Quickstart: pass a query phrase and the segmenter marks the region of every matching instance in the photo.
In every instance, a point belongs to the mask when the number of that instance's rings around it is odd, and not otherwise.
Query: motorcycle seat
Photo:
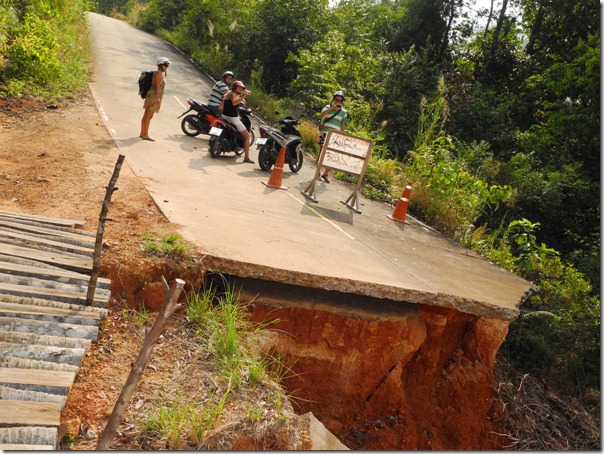
[[[272,133],[280,142],[285,143],[286,143],[287,137],[282,134],[278,132],[275,130],[273,130]]]
[[[207,105],[198,101],[191,99],[190,98],[189,103],[192,109],[199,112],[209,112],[208,107]]]

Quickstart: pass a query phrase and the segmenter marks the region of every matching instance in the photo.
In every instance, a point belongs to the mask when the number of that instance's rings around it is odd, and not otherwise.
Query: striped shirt
[[[339,112],[335,116],[333,111],[328,113],[324,118],[329,120],[323,124],[322,132],[327,132],[328,128],[335,129],[339,131],[342,129],[340,128],[341,124],[347,125],[349,121],[348,111],[342,107]],[[330,109],[331,105],[327,105],[322,109],[322,113]]]
[[[209,106],[213,106],[218,107],[221,103],[225,93],[228,91],[228,87],[226,83],[222,80],[220,80],[214,85],[211,91],[210,96],[208,103]]]

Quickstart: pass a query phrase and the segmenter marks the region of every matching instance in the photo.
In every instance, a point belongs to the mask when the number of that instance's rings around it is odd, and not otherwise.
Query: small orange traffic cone
[[[269,179],[268,183],[262,182],[265,186],[276,189],[282,189],[286,190],[289,188],[282,186],[283,170],[285,160],[285,156],[286,150],[285,146],[282,146],[274,166],[273,170]]]
[[[390,215],[385,215],[395,221],[404,223],[409,225],[409,222],[405,220],[408,206],[411,189],[412,182],[408,182],[399,201],[396,206],[394,212]]]

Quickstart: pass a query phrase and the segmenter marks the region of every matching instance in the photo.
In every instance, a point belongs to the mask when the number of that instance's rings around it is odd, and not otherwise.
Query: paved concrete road
[[[219,271],[235,275],[403,301],[452,307],[467,313],[506,319],[514,318],[523,295],[533,287],[530,283],[491,264],[419,222],[409,218],[411,225],[396,223],[386,217],[393,208],[361,198],[362,215],[354,212],[341,203],[352,193],[353,188],[345,184],[317,182],[315,194],[320,203],[307,202],[300,192],[312,178],[316,168],[308,161],[297,175],[285,167],[283,182],[288,191],[264,187],[270,175],[232,155],[212,159],[207,149],[207,136],[187,137],[181,131],[178,116],[183,112],[187,96],[206,102],[212,82],[171,45],[122,22],[90,13],[94,58],[94,80],[91,86],[100,112],[112,137],[136,175],[142,179],[158,206],[171,222],[179,226],[183,237],[201,246],[207,255],[206,262]],[[168,71],[166,91],[161,110],[151,122],[150,135],[157,140],[153,143],[138,139],[142,106],[136,82],[141,71],[154,69],[157,56],[166,56],[173,62]],[[251,157],[256,160],[257,154],[252,147]]]

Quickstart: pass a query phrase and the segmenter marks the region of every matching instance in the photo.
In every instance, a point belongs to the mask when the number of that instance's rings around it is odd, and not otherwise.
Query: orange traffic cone
[[[287,190],[289,188],[282,186],[283,170],[285,159],[285,155],[286,151],[285,146],[282,146],[276,161],[272,172],[268,182],[263,184],[270,188]]]
[[[411,189],[412,182],[408,182],[399,201],[396,206],[394,212],[390,215],[385,215],[395,221],[404,223],[409,224],[410,223],[405,220],[407,211]]]

